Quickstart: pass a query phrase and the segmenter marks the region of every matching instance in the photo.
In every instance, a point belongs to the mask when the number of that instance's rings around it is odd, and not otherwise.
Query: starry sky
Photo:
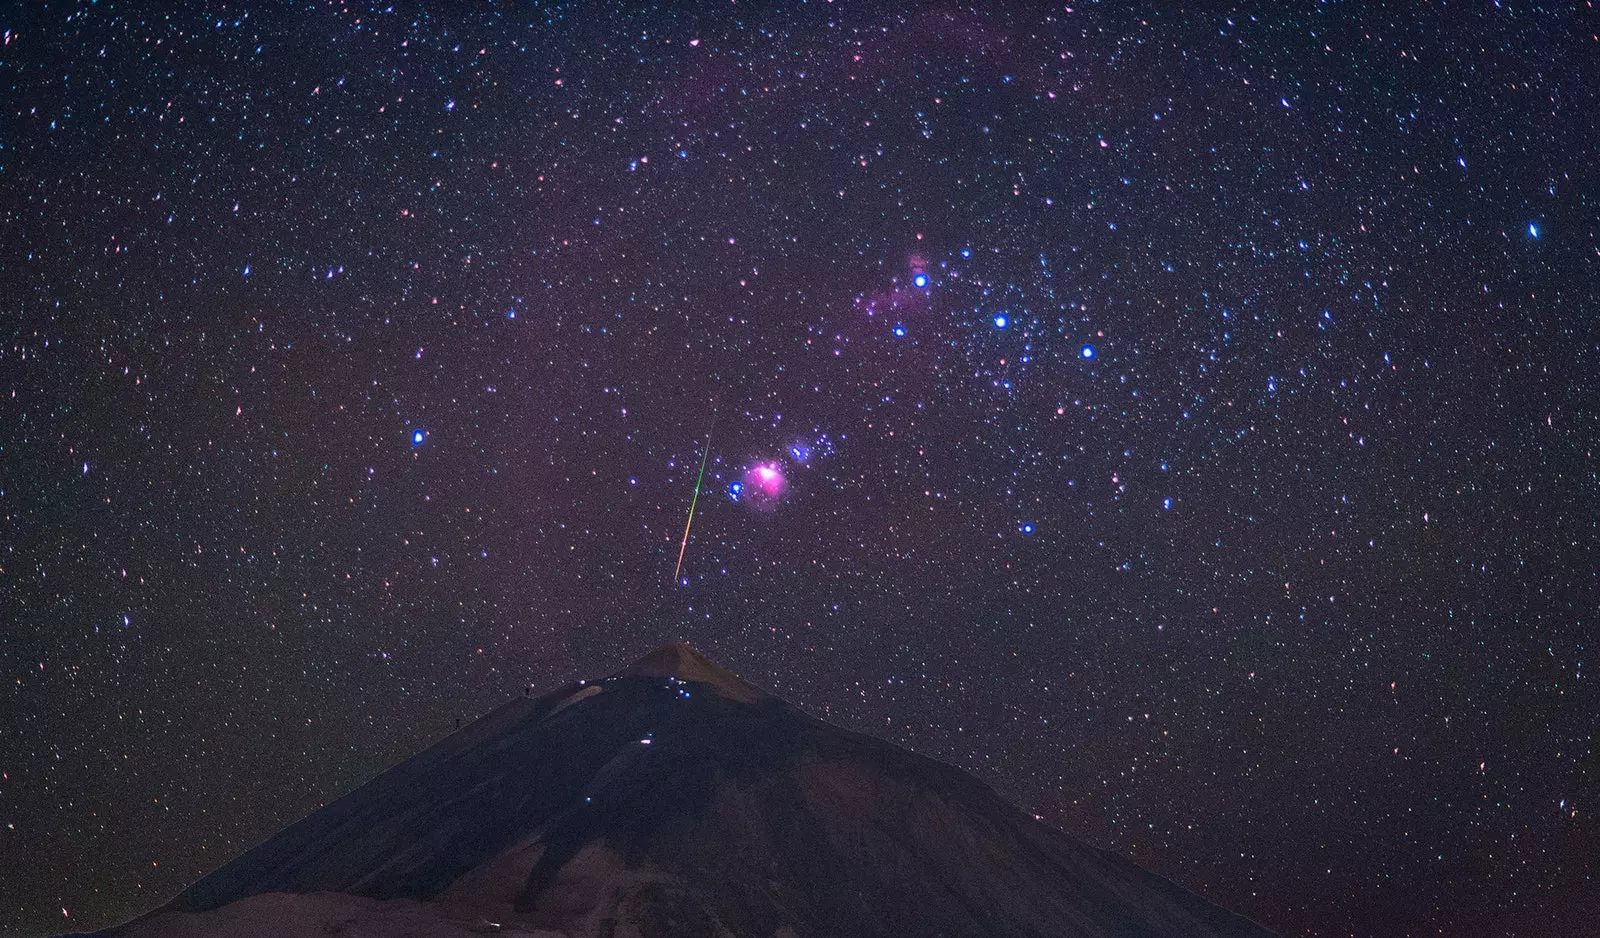
[[[0,17],[0,933],[102,927],[162,901],[209,869],[522,689],[603,673],[678,637],[816,714],[964,767],[1056,826],[1124,854],[1289,936],[1578,935],[1600,908],[1594,631],[1599,621],[1600,18],[1589,3],[1450,2],[1391,9],[1313,2],[1185,13],[1113,4],[705,4],[315,2],[168,4],[84,0],[17,4]]]

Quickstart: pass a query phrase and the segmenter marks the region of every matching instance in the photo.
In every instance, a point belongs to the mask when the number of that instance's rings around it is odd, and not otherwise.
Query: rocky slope
[[[490,934],[576,938],[809,938],[813,936],[1186,936],[1268,936],[1269,932],[1113,854],[1086,846],[1013,807],[964,771],[814,719],[734,676],[684,645],[673,644],[605,680],[573,683],[538,698],[513,701],[293,825],[199,881],[162,908],[105,934],[125,938],[168,936],[460,936]]]

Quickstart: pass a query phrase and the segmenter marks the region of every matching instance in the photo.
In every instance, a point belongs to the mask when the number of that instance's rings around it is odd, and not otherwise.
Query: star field
[[[1594,631],[1600,620],[1600,334],[1600,20],[1590,4],[1448,3],[1397,12],[1344,3],[1170,14],[1103,4],[890,6],[841,2],[627,9],[629,5],[228,2],[171,7],[88,0],[27,4],[0,17],[0,933],[30,935],[106,926],[161,902],[207,870],[523,689],[603,673],[679,637],[813,713],[964,767],[1045,820],[1291,936],[1583,935],[1600,906]]]

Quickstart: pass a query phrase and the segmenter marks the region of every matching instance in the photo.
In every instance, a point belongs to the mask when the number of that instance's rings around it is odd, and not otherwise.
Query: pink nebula
[[[780,466],[772,461],[752,464],[744,473],[744,501],[754,507],[765,510],[773,509],[780,502],[787,488],[785,476]]]

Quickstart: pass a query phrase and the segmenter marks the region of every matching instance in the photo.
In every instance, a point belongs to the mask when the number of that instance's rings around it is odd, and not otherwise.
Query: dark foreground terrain
[[[124,938],[180,936],[461,936],[491,934],[571,938],[881,936],[1263,936],[1271,933],[1115,855],[1084,845],[1011,806],[966,772],[812,718],[718,667],[685,645],[672,644],[607,678],[508,703],[206,876],[158,910],[103,934]]]

